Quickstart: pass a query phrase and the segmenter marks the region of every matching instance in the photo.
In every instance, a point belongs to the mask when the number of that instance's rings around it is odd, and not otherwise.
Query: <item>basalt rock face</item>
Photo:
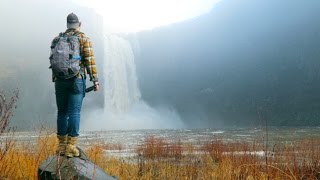
[[[319,17],[320,1],[306,1],[296,0],[288,1],[270,0],[266,1],[246,0],[223,0],[214,7],[211,12],[184,22],[174,24],[135,34],[139,39],[139,47],[136,51],[135,61],[142,99],[152,107],[168,107],[177,110],[186,127],[198,128],[209,127],[232,127],[247,126],[260,127],[266,124],[273,126],[319,126],[320,106],[320,60],[320,30]]]
[[[48,180],[61,179],[65,180],[74,179],[89,180],[93,179],[98,180],[114,180],[118,179],[112,176],[111,176],[106,173],[99,167],[89,160],[85,154],[81,151],[81,157],[68,158],[64,156],[51,156],[43,162],[41,164],[38,169],[38,179],[43,180]]]

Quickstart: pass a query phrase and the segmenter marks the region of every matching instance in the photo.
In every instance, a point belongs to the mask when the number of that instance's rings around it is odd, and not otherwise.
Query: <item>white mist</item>
[[[129,41],[118,35],[106,34],[104,38],[104,61],[103,63],[104,89],[100,89],[104,92],[104,110],[99,110],[91,111],[83,118],[81,128],[84,130],[105,130],[116,129],[120,130],[125,129],[153,129],[176,128],[183,128],[184,126],[179,116],[174,109],[167,107],[159,107],[155,108],[150,106],[141,99],[141,94],[138,83],[138,78],[137,76],[133,50]]]

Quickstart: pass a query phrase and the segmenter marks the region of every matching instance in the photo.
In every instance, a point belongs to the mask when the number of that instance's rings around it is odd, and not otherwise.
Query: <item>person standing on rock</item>
[[[56,102],[58,111],[57,116],[57,136],[59,143],[56,151],[58,155],[64,155],[68,157],[76,157],[80,156],[79,150],[76,146],[79,133],[80,115],[83,98],[85,97],[86,81],[87,75],[93,83],[95,92],[99,90],[99,84],[97,75],[96,64],[91,41],[84,33],[80,31],[81,23],[76,14],[70,13],[67,17],[67,30],[61,33],[52,40],[51,47],[50,61],[52,72],[52,79],[55,84],[55,88]]]

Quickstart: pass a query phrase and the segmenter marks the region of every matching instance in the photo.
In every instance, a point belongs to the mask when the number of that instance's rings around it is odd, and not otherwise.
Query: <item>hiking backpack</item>
[[[57,78],[64,79],[68,79],[73,77],[79,74],[81,68],[80,65],[81,58],[80,53],[80,41],[78,36],[74,35],[69,35],[65,33],[60,33],[58,38],[54,40],[51,46],[51,51],[50,62],[52,70],[54,74]]]

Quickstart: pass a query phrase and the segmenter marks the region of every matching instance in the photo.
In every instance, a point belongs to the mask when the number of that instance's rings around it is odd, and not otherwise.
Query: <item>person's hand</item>
[[[99,91],[100,87],[99,86],[99,82],[94,82],[94,87],[95,85],[94,91]]]

